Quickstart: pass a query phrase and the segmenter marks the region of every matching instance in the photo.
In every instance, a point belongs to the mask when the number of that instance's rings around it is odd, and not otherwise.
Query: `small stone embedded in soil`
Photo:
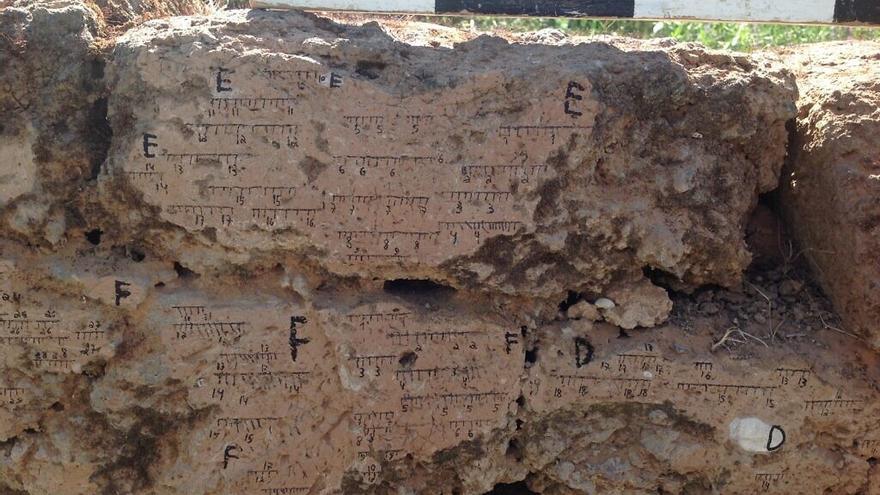
[[[607,310],[611,309],[615,307],[615,303],[611,300],[603,297],[596,300],[594,304],[596,308],[603,310]]]
[[[567,317],[571,319],[584,319],[590,321],[599,321],[601,317],[596,305],[590,303],[586,301],[579,301],[567,310]]]
[[[730,437],[743,449],[747,451],[754,452],[769,453],[781,448],[785,440],[785,432],[777,425],[771,425],[766,423],[759,418],[753,417],[748,417],[744,418],[736,418],[730,424]]]
[[[602,313],[606,321],[625,329],[632,329],[638,327],[651,327],[664,322],[667,318],[672,308],[672,303],[665,290],[646,281],[642,281],[636,284],[619,289],[612,290],[609,294],[616,302],[611,308],[603,308]]]

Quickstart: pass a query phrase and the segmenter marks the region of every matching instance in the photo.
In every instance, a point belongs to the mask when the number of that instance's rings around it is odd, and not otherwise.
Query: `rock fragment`
[[[664,322],[667,318],[672,308],[672,302],[669,298],[665,289],[656,286],[647,281],[641,281],[634,284],[625,286],[621,289],[614,289],[609,294],[614,301],[613,306],[609,307],[603,307],[601,312],[605,320],[623,329],[632,329],[638,327],[645,327],[649,328]]]
[[[570,307],[567,311],[567,317],[571,319],[582,319],[590,321],[597,321],[601,319],[601,315],[596,306],[588,302],[582,300]]]
[[[767,424],[759,418],[753,417],[737,418],[730,423],[730,438],[739,445],[740,448],[752,452],[758,452],[767,453],[772,452],[782,447],[785,442],[785,436],[784,431],[779,426]]]
[[[599,297],[595,302],[596,307],[602,310],[608,310],[612,309],[616,306],[615,302],[610,299],[606,297]]]

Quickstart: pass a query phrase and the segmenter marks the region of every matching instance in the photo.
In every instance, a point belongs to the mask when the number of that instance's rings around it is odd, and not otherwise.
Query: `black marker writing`
[[[580,368],[592,361],[594,351],[594,347],[585,337],[577,337],[574,339],[575,345],[575,363],[577,368]]]
[[[773,425],[770,430],[768,437],[767,446],[766,445],[767,450],[771,452],[777,450],[782,447],[786,439],[785,432],[781,427],[777,425]]]
[[[509,332],[505,332],[505,352],[510,355],[511,349],[512,344],[519,344],[518,335],[515,333]]]
[[[231,84],[231,80],[224,78],[224,73],[234,73],[234,71],[225,68],[219,67],[217,71],[216,78],[216,92],[225,92],[232,91]]]
[[[150,152],[150,148],[158,146],[153,140],[157,139],[157,135],[147,133],[143,133],[143,153],[144,157],[150,158],[154,158],[156,156],[154,153]]]
[[[290,323],[289,345],[290,347],[292,361],[296,362],[298,355],[298,348],[300,345],[304,345],[310,342],[310,339],[306,338],[299,338],[297,335],[297,324],[303,324],[307,323],[307,318],[303,316],[292,316]]]
[[[130,291],[123,288],[130,286],[130,284],[116,279],[115,284],[115,305],[119,307],[121,299],[127,298],[131,295]]]
[[[575,103],[583,99],[583,96],[574,90],[584,91],[584,86],[571,80],[568,84],[565,95],[564,108],[565,113],[572,116],[572,118],[579,118],[583,113],[572,108]]]
[[[230,459],[238,459],[240,458],[232,453],[234,450],[238,450],[238,447],[235,445],[227,445],[224,450],[223,469],[227,468]]]

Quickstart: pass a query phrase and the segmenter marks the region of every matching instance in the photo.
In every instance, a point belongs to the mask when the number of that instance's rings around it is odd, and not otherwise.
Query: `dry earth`
[[[792,153],[783,183],[783,204],[803,256],[808,260],[815,274],[840,311],[851,330],[865,336],[875,348],[880,347],[880,255],[880,160],[876,148],[880,131],[880,83],[875,74],[880,55],[880,43],[835,43],[784,54],[793,70],[799,75],[799,86],[802,93],[796,138],[792,143]]]

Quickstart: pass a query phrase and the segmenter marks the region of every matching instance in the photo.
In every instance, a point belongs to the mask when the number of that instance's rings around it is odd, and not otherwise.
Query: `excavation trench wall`
[[[546,32],[500,38],[408,23],[350,25],[310,14],[245,10],[143,21],[158,12],[147,4],[20,3],[0,11],[0,206],[0,461],[0,493],[303,494],[484,494],[500,484],[521,483],[537,493],[878,493],[878,364],[870,324],[856,325],[840,286],[855,298],[877,284],[869,271],[860,286],[834,274],[811,277],[796,250],[810,221],[835,222],[832,211],[805,210],[781,194],[794,227],[787,230],[763,202],[782,183],[792,184],[801,154],[790,153],[789,138],[809,131],[792,56],[729,54],[667,41],[595,41]],[[193,14],[199,6],[164,3],[162,14]],[[866,240],[876,241],[875,229],[860,220]],[[840,319],[814,279],[843,311]]]

